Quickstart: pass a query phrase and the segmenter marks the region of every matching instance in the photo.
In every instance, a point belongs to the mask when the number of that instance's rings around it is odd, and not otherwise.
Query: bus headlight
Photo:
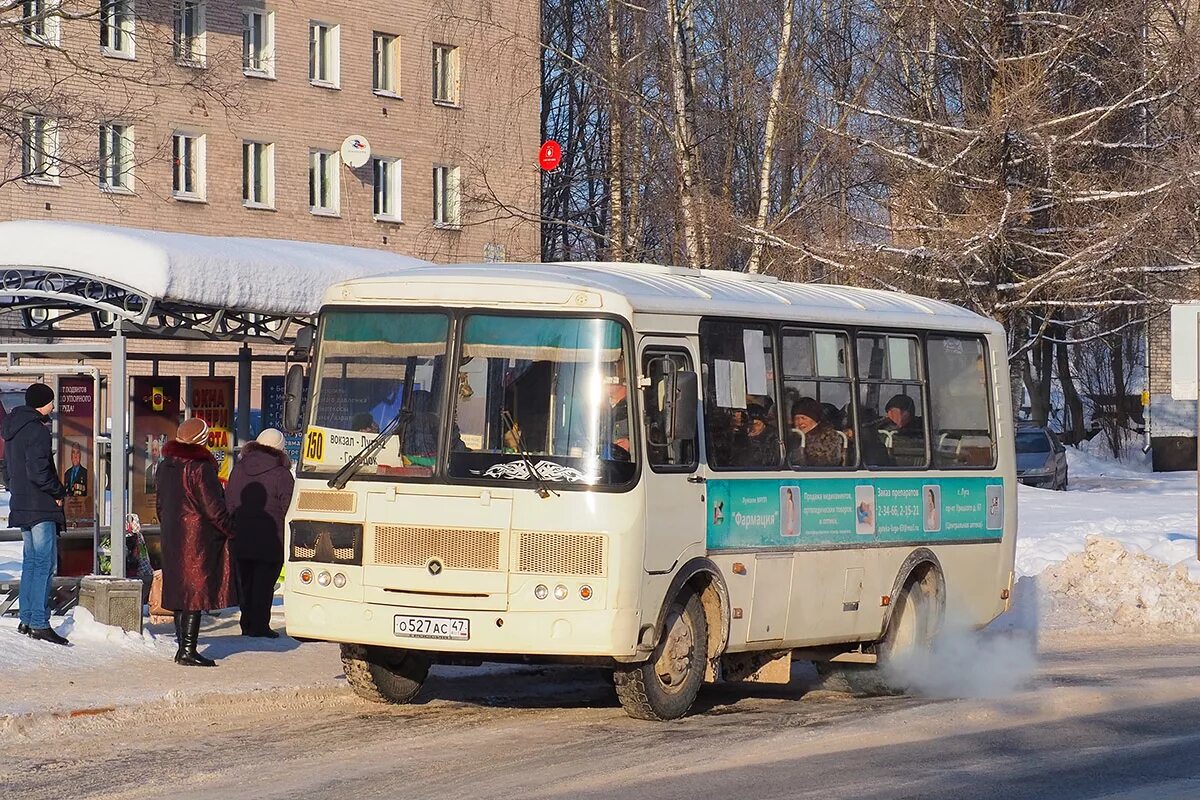
[[[341,572],[335,574],[332,581],[335,588],[341,588],[345,587],[347,580],[346,576]]]
[[[549,596],[549,588],[543,584],[540,584],[535,587],[534,592],[535,597],[539,600],[544,600]]]
[[[560,584],[555,586],[554,593],[555,599],[560,600],[565,600],[568,595],[568,588],[564,585]]]
[[[327,587],[331,582],[331,576],[329,572],[325,571],[321,571],[317,576],[317,583],[323,587]]]

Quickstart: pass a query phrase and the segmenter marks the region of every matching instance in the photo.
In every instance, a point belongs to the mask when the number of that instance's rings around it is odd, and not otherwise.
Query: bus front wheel
[[[351,644],[341,644],[341,660],[348,683],[359,696],[372,702],[402,704],[410,702],[420,690],[429,672],[430,660],[420,652],[367,647]]]
[[[616,692],[623,708],[633,718],[654,721],[672,720],[684,716],[693,704],[703,682],[706,669],[708,632],[704,611],[699,595],[689,591],[674,600],[667,613],[661,637],[649,660],[640,664],[620,667],[613,672]]]

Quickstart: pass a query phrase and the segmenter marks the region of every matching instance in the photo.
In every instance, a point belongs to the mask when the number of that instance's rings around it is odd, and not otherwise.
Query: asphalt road
[[[1058,800],[1171,800],[1200,796],[1200,638],[1142,641],[1076,636],[1043,640],[1037,670],[1015,692],[993,699],[860,698],[815,690],[802,664],[788,688],[741,685],[706,687],[694,716],[669,724],[640,723],[623,715],[602,672],[587,669],[525,668],[504,674],[446,669],[429,680],[417,704],[399,708],[361,702],[346,688],[246,693],[175,702],[168,700],[93,717],[29,719],[0,730],[0,797],[27,800],[70,798],[213,798],[475,798],[579,800],[586,798],[864,798],[940,800],[1051,798]],[[982,676],[996,663],[974,665]]]

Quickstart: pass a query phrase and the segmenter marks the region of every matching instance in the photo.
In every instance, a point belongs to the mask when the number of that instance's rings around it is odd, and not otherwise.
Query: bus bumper
[[[541,656],[630,658],[636,654],[640,615],[636,609],[623,609],[511,611],[445,610],[368,603],[286,592],[284,605],[287,634],[295,638],[420,650],[453,654],[491,654]],[[407,616],[468,620],[469,639],[430,638],[397,634],[397,618]]]

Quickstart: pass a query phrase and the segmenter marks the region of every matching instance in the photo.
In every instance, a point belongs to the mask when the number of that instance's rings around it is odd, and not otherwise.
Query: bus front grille
[[[600,535],[555,533],[523,531],[516,535],[515,571],[520,573],[580,576],[601,576],[605,575],[606,551],[606,537]]]
[[[302,490],[297,500],[297,510],[312,512],[340,512],[353,513],[356,509],[357,494],[353,492],[318,490]]]
[[[374,528],[374,563],[379,565],[424,567],[436,559],[444,568],[489,571],[500,571],[502,531],[479,529],[463,529],[381,525]]]

